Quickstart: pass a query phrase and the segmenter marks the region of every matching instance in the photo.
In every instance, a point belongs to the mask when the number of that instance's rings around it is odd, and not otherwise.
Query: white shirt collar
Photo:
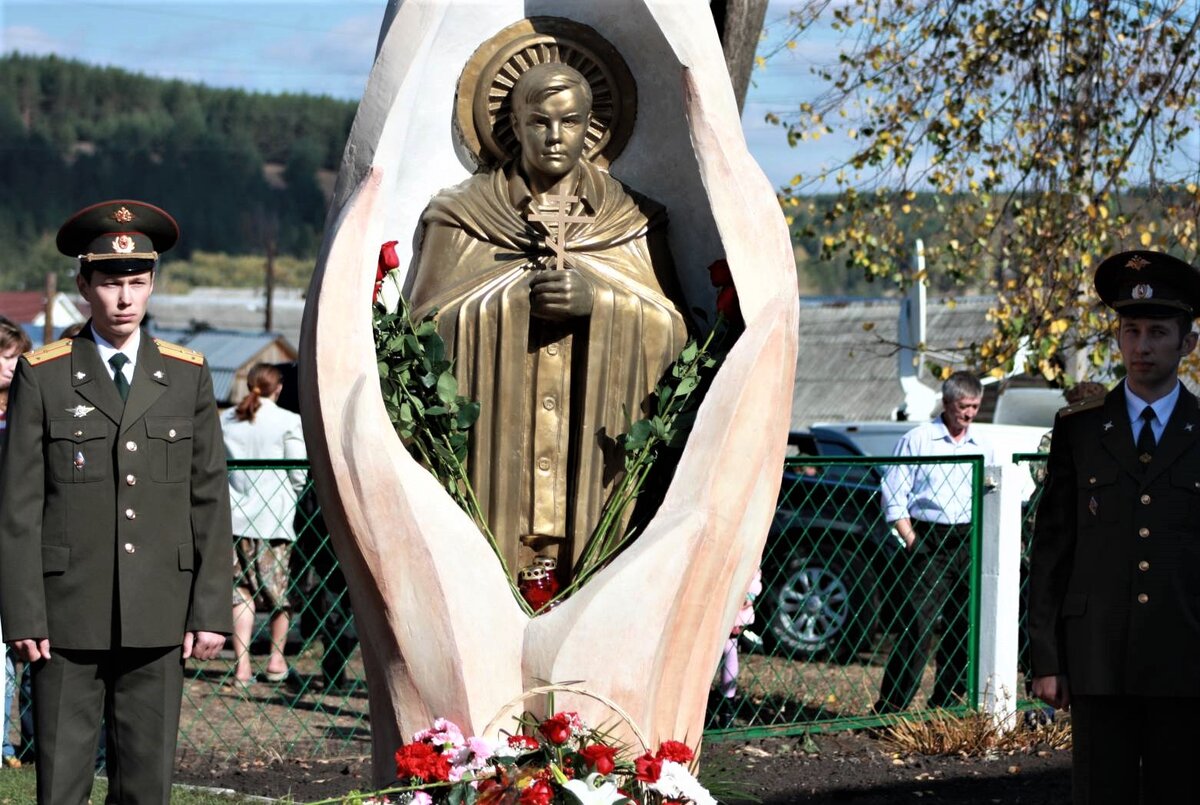
[[[108,361],[115,354],[119,352],[125,355],[129,360],[124,370],[127,378],[131,378],[133,369],[136,363],[141,337],[141,329],[139,328],[134,331],[123,347],[119,349],[105,339],[92,326],[91,331],[102,361],[111,375],[112,368]]]
[[[1148,405],[1153,409],[1157,422],[1163,425],[1167,423],[1179,398],[1181,386],[1178,382],[1171,392],[1152,403],[1148,403],[1131,391],[1127,382],[1123,384],[1128,415],[1131,423],[1139,419],[1144,408]]]
[[[933,422],[938,431],[936,439],[943,439],[952,444],[960,445],[968,443],[977,444],[969,425],[962,441],[955,441],[950,434],[941,414],[934,418]]]

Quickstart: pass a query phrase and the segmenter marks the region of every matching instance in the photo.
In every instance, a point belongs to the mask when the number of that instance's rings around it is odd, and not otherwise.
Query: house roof
[[[890,420],[905,400],[899,377],[898,352],[898,320],[902,299],[801,299],[798,359],[792,411],[792,427],[806,427],[815,421]],[[926,346],[930,359],[952,363],[956,352],[981,341],[993,331],[985,315],[992,301],[987,298],[965,298],[950,300],[930,300],[927,305]],[[923,372],[922,381],[934,389],[939,385]]]
[[[203,354],[208,362],[214,386],[214,395],[217,400],[229,400],[232,396],[237,374],[269,347],[275,345],[294,359],[298,352],[281,333],[276,333],[223,330],[192,331],[154,326],[154,336],[186,346]]]
[[[35,318],[44,311],[46,296],[43,291],[9,291],[0,293],[0,314],[17,324],[32,323]]]

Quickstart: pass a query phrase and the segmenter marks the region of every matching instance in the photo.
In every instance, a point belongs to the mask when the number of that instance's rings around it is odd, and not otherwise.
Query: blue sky
[[[236,87],[265,92],[306,92],[356,100],[365,85],[386,0],[251,0],[245,3],[222,0],[0,0],[0,51],[58,55],[100,65],[114,66],[155,76],[179,78],[221,87]],[[750,148],[774,185],[786,183],[798,171],[810,176],[821,163],[831,161],[847,150],[844,142],[830,137],[790,149],[780,128],[763,122],[766,112],[786,112],[820,87],[808,74],[811,63],[835,59],[837,40],[827,33],[821,41],[805,41],[799,49],[782,53],[754,75],[743,122]],[[769,35],[782,35],[790,0],[771,0],[767,17]]]

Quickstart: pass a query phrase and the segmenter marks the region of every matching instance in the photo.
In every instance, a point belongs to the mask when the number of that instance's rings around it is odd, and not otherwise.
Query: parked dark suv
[[[764,618],[764,636],[776,652],[802,659],[829,658],[843,661],[873,647],[876,633],[890,624],[904,593],[898,582],[903,545],[883,517],[880,489],[882,470],[869,461],[857,465],[805,463],[803,457],[888,456],[899,437],[913,425],[899,422],[892,427],[859,434],[818,427],[790,434],[789,441],[799,456],[791,458],[785,471],[778,505],[763,559],[764,592],[758,607]]]

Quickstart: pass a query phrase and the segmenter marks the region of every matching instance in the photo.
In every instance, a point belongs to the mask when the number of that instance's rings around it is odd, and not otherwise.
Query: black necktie
[[[129,392],[130,385],[122,370],[126,364],[128,364],[130,359],[124,354],[118,352],[108,359],[108,363],[113,369],[113,379],[117,389],[123,401],[127,400]]]
[[[1152,424],[1155,415],[1151,406],[1146,406],[1140,414],[1140,418],[1143,422],[1137,442],[1137,446],[1139,461],[1147,465],[1151,462],[1156,445]]]

